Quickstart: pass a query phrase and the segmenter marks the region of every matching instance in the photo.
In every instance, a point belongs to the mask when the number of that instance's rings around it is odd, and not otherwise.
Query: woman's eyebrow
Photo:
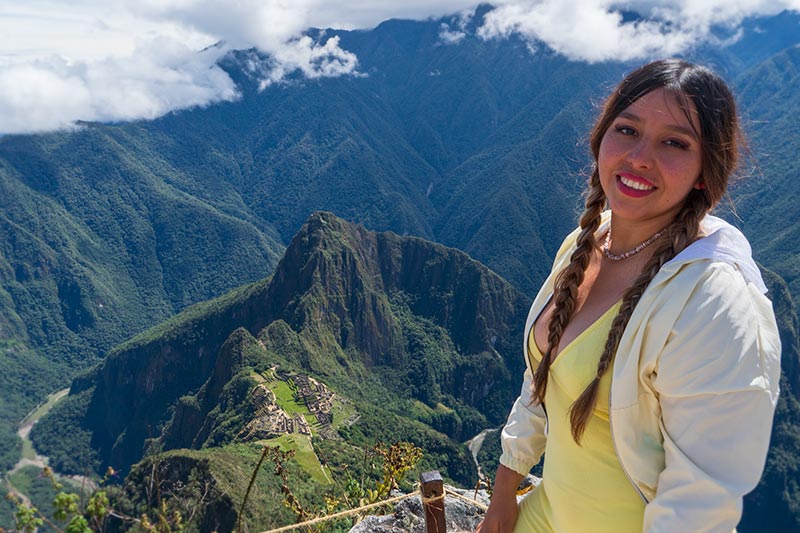
[[[694,140],[698,140],[698,136],[692,129],[676,124],[669,124],[665,128],[678,134],[686,135]],[[629,110],[625,110],[619,113],[618,117],[635,122],[641,123],[642,119],[637,115]]]

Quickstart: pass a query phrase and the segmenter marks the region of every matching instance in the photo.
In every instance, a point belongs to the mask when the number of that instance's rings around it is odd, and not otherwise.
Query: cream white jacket
[[[613,443],[624,471],[646,502],[643,532],[731,532],[741,517],[743,496],[757,485],[764,467],[779,388],[781,347],[772,307],[759,271],[752,258],[749,243],[739,231],[717,217],[707,216],[701,225],[704,236],[662,267],[642,296],[624,332],[614,360],[609,411]],[[520,397],[514,404],[502,434],[503,453],[499,462],[524,475],[539,461],[545,449],[547,426],[544,410],[531,402],[531,362],[528,356]],[[531,306],[523,341],[553,291],[555,275],[570,261],[579,229],[565,239],[557,254],[552,271]],[[606,212],[598,235],[604,234],[610,217]]]

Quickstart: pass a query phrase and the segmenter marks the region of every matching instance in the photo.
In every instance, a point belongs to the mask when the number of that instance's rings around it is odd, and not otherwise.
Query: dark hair
[[[664,89],[678,100],[690,124],[694,124],[689,103],[694,104],[701,130],[696,133],[701,142],[702,163],[701,168],[701,179],[706,187],[696,193],[704,196],[709,209],[715,206],[725,194],[729,179],[737,167],[741,137],[735,101],[731,92],[723,80],[708,68],[676,59],[665,59],[646,64],[627,75],[608,98],[590,136],[590,147],[596,163],[601,141],[607,130],[620,113],[646,94],[657,89]]]
[[[707,68],[676,59],[665,59],[649,63],[628,74],[607,99],[591,132],[590,147],[595,161],[580,222],[581,231],[569,264],[557,275],[553,297],[555,306],[548,327],[548,346],[540,364],[534,373],[532,386],[535,401],[544,402],[549,370],[553,360],[553,352],[573,314],[576,306],[577,289],[583,281],[585,271],[597,246],[595,234],[600,225],[601,215],[606,206],[606,197],[601,187],[597,163],[602,138],[619,114],[643,96],[657,89],[664,89],[675,97],[689,120],[694,125],[690,112],[696,111],[700,130],[697,134],[701,145],[701,181],[703,188],[691,190],[678,214],[665,231],[666,236],[655,242],[653,254],[631,286],[625,291],[620,309],[612,324],[597,370],[596,376],[570,408],[570,423],[573,437],[578,444],[596,403],[600,379],[608,369],[628,321],[643,292],[662,266],[699,237],[701,220],[725,195],[730,177],[737,166],[741,136],[734,98],[723,80]]]

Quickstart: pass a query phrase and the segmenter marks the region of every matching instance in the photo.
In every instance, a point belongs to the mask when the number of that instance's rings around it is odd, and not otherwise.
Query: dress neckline
[[[567,344],[564,348],[559,351],[551,365],[551,369],[561,360],[561,356],[575,345],[579,341],[595,329],[603,322],[612,311],[618,311],[622,301],[618,300],[593,322],[582,331]],[[541,314],[541,311],[539,317],[534,321],[529,334],[533,341],[528,343],[533,345],[539,355],[539,359],[543,357],[543,353],[535,341],[535,328]],[[549,303],[550,299],[548,301],[542,309],[542,313]]]

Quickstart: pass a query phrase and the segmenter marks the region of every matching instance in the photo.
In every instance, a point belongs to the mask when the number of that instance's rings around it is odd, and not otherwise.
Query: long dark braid
[[[690,123],[694,124],[692,114],[696,113],[700,128],[696,133],[702,145],[701,175],[698,179],[699,188],[691,190],[682,208],[668,228],[665,235],[654,244],[655,250],[632,286],[625,291],[620,309],[613,321],[597,369],[596,376],[570,408],[570,420],[573,438],[579,442],[596,403],[600,379],[608,371],[622,335],[643,293],[662,266],[699,237],[700,221],[725,195],[729,179],[736,167],[742,138],[734,99],[724,81],[707,68],[675,59],[653,61],[628,74],[605,102],[602,112],[591,132],[590,146],[596,164],[603,137],[619,114],[647,93],[662,88],[676,97]],[[581,231],[569,263],[556,278],[554,293],[554,309],[548,325],[548,347],[533,375],[532,392],[534,400],[543,403],[553,356],[576,307],[578,291],[597,244],[595,237],[606,202],[596,165],[589,181],[589,191],[580,223]]]
[[[606,204],[606,197],[600,185],[599,174],[596,168],[590,178],[590,188],[585,203],[585,208],[580,220],[581,231],[576,241],[577,246],[570,259],[570,263],[556,277],[553,297],[554,303],[554,310],[548,325],[548,345],[540,363],[533,375],[533,395],[539,403],[544,403],[549,370],[553,361],[553,357],[566,327],[574,313],[577,301],[578,287],[583,283],[585,271],[597,246],[595,234],[600,225],[602,212]]]
[[[700,221],[709,209],[700,191],[692,192],[679,213],[667,229],[665,237],[660,239],[656,249],[631,287],[625,291],[620,308],[612,323],[597,369],[596,376],[570,408],[570,417],[571,431],[574,439],[578,444],[595,407],[601,378],[608,370],[621,338],[635,308],[645,290],[664,264],[670,260],[698,238],[700,231]]]

